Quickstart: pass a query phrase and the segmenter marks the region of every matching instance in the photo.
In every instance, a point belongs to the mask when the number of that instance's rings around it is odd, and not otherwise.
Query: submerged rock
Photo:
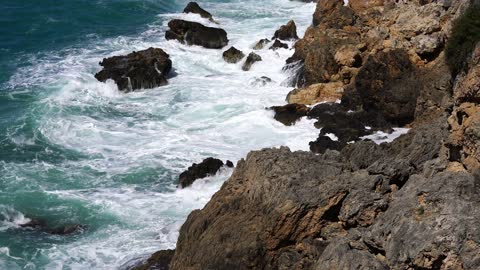
[[[213,17],[209,12],[200,7],[198,3],[196,2],[189,2],[185,8],[183,12],[186,13],[192,13],[200,15],[203,18],[209,19],[210,21],[214,22]]]
[[[232,47],[227,50],[223,53],[223,59],[228,63],[237,63],[242,60],[245,56],[245,54],[241,51],[232,46]]]
[[[305,105],[301,104],[286,104],[288,105],[280,106],[274,106],[269,109],[272,109],[275,113],[274,118],[285,125],[289,126],[293,124],[297,121],[302,117],[307,116],[310,109]]]
[[[282,48],[287,49],[288,49],[288,45],[279,41],[277,38],[275,41],[269,49],[274,50]]]
[[[259,40],[254,46],[253,49],[258,50],[260,50],[264,48],[269,42],[270,44],[270,40],[268,39],[263,39]]]
[[[28,222],[24,224],[21,224],[20,227],[24,228],[37,230],[43,232],[50,234],[57,235],[69,235],[82,232],[85,230],[86,226],[79,224],[70,224],[57,227],[53,228],[49,227],[46,221],[45,220],[37,219],[33,218]]]
[[[216,49],[220,49],[226,46],[228,43],[227,33],[223,29],[219,28],[208,27],[196,22],[185,21],[185,20],[174,19],[169,22],[168,25],[170,29],[166,31],[165,36],[167,40],[171,40],[175,39],[182,43],[185,43],[189,45],[197,45],[202,46],[206,48]]]
[[[117,56],[106,58],[99,64],[104,68],[94,76],[96,79],[102,82],[104,82],[109,79],[114,80],[117,85],[119,90],[127,92],[144,88],[152,88],[168,84],[167,77],[172,67],[172,62],[169,57],[169,55],[159,48],[150,48],[148,49],[131,53],[125,56]]]
[[[272,82],[272,79],[266,76],[262,76],[259,78],[255,77],[250,81],[250,85],[255,86],[262,86],[262,87],[267,85],[268,84]]]
[[[207,177],[208,176],[215,175],[224,164],[221,160],[209,157],[203,160],[201,163],[197,164],[195,163],[187,169],[187,170],[180,174],[179,179],[179,185],[183,188],[190,186],[195,180]]]
[[[242,65],[242,70],[247,71],[251,69],[251,67],[255,62],[262,61],[262,58],[257,54],[253,52],[251,52],[248,56],[243,66]]]
[[[287,24],[280,27],[274,34],[273,39],[288,40],[298,39],[297,30],[295,22],[292,20],[290,20]]]

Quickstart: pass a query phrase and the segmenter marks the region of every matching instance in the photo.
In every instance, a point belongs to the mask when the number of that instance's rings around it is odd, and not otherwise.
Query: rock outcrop
[[[288,44],[282,42],[277,39],[276,39],[272,45],[271,45],[269,49],[274,50],[282,48],[287,49],[288,49]]]
[[[130,269],[131,270],[152,270],[150,269],[159,270],[169,270],[171,261],[175,252],[175,250],[162,250],[155,252],[147,261],[138,266],[136,266]]]
[[[223,53],[223,59],[228,63],[232,63],[234,64],[240,62],[245,56],[245,54],[241,51],[235,48],[236,47],[231,47]]]
[[[165,85],[168,83],[167,78],[169,73],[172,68],[172,62],[169,57],[169,55],[159,48],[150,48],[148,49],[131,53],[125,56],[116,56],[102,59],[104,60],[98,64],[104,67],[101,71],[95,74],[95,78],[102,82],[112,79],[117,85],[119,90],[128,92],[144,88],[152,88]]]
[[[166,40],[177,40],[182,43],[186,43],[188,45],[195,45],[202,46],[206,48],[215,49],[220,49],[228,45],[228,41],[227,34],[224,29],[218,28],[208,27],[196,22],[192,22],[178,19],[174,19],[169,22],[168,25],[170,29],[166,31],[165,36]]]
[[[208,176],[215,175],[220,169],[224,165],[223,161],[211,157],[205,159],[199,164],[193,163],[187,170],[180,174],[179,179],[179,185],[183,188],[190,186],[195,180],[207,177]]]
[[[310,109],[305,105],[301,104],[286,104],[288,105],[280,106],[274,106],[269,108],[275,112],[274,118],[285,125],[289,126],[293,124],[297,121],[302,117],[307,116]]]
[[[258,50],[260,50],[264,48],[269,42],[270,44],[270,40],[268,39],[263,39],[259,40],[254,46],[253,49]]]
[[[247,71],[251,69],[252,65],[256,62],[262,61],[262,57],[257,54],[253,52],[251,52],[248,56],[245,62],[242,67],[242,70]]]
[[[86,226],[79,224],[69,224],[61,226],[55,227],[50,227],[45,220],[33,218],[28,222],[19,226],[22,228],[34,230],[54,235],[60,235],[62,236],[74,234],[83,232],[86,228]]]
[[[203,209],[193,211],[182,226],[170,269],[313,269],[372,269],[473,270],[480,269],[480,127],[480,76],[480,38],[461,62],[460,68],[451,69],[443,47],[449,47],[449,38],[454,19],[461,15],[478,0],[440,1],[353,1],[346,7],[341,0],[319,0],[312,25],[295,46],[296,52],[289,61],[302,65],[303,86],[289,95],[290,99],[308,104],[319,102],[322,91],[305,91],[310,86],[323,87],[335,85],[344,89],[341,103],[321,103],[312,108],[298,104],[276,107],[277,118],[290,125],[303,115],[316,120],[315,126],[321,129],[318,139],[310,144],[312,152],[291,152],[287,147],[250,152],[246,158],[239,161],[233,174]],[[358,138],[377,130],[388,131],[393,125],[408,125],[412,130],[390,143],[378,144]],[[478,25],[480,17],[472,19]]]
[[[198,3],[196,2],[189,2],[182,12],[187,13],[192,13],[200,15],[203,18],[209,19],[210,21],[215,22],[212,15],[207,11],[200,7]]]
[[[286,25],[282,25],[274,34],[273,39],[288,40],[293,40],[298,39],[297,30],[297,28],[295,22],[292,20],[290,20]]]

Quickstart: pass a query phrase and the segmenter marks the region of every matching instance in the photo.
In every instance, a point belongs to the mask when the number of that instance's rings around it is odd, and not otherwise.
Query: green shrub
[[[463,70],[466,70],[467,62],[476,45],[480,40],[480,4],[472,4],[461,17],[458,18],[454,23],[452,30],[451,36],[446,45],[446,60],[451,72],[455,76]]]

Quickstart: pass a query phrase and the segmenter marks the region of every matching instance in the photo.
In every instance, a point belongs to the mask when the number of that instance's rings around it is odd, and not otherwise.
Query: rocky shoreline
[[[320,128],[318,140],[309,143],[311,152],[292,152],[286,147],[251,152],[246,158],[239,161],[232,175],[203,209],[193,211],[181,228],[176,249],[157,252],[135,269],[480,269],[480,97],[480,19],[480,2],[476,0],[420,0],[410,1],[378,0],[374,1],[352,0],[346,5],[341,0],[319,0],[310,26],[303,37],[294,44],[295,51],[284,68],[297,71],[291,85],[297,88],[286,96],[287,105],[271,106],[277,120],[286,125],[292,125],[303,116],[316,120],[315,127]],[[104,70],[96,75],[98,80],[114,79],[120,90],[127,91],[164,85],[172,65],[168,55],[160,49],[150,49],[120,57],[103,59]],[[165,37],[189,45],[199,45],[211,50],[228,46],[227,32],[220,28],[209,27],[193,22],[172,19]],[[248,54],[231,47],[222,54],[226,63],[237,63],[246,57],[242,69],[247,72],[253,64],[263,60],[254,50],[270,45],[272,50],[289,46],[279,40],[298,40],[294,21],[290,21],[275,32],[273,38],[260,40]],[[198,178],[214,174],[224,165],[222,161],[211,158],[193,166],[180,176],[180,185],[185,188]],[[407,127],[411,130],[390,143],[377,144],[364,138],[379,131],[390,133],[393,127]],[[212,15],[194,2],[185,7],[185,13],[194,12],[218,25]]]

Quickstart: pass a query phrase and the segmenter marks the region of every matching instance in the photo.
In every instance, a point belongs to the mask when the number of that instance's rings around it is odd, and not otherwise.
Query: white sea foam
[[[273,113],[264,107],[284,104],[286,94],[292,89],[281,84],[288,78],[282,71],[286,58],[293,54],[293,50],[281,49],[275,51],[264,49],[256,52],[263,58],[262,62],[255,63],[249,72],[241,71],[241,64],[226,64],[221,57],[223,50],[210,50],[195,46],[186,46],[174,41],[166,41],[163,37],[168,19],[179,18],[198,21],[214,27],[219,26],[228,31],[229,46],[234,46],[248,54],[258,39],[271,38],[278,27],[292,19],[296,21],[301,37],[309,23],[316,4],[285,0],[260,1],[247,0],[240,2],[199,2],[203,7],[211,12],[220,25],[216,25],[194,14],[159,14],[162,24],[152,23],[147,31],[135,37],[121,37],[97,41],[81,49],[70,49],[40,60],[34,66],[19,70],[8,83],[15,86],[37,85],[45,92],[35,113],[42,114],[37,126],[39,134],[51,143],[88,155],[93,158],[63,162],[58,170],[71,174],[73,170],[88,168],[103,173],[99,178],[82,180],[82,189],[58,190],[55,183],[35,183],[44,191],[65,200],[73,200],[102,210],[96,214],[113,216],[121,222],[96,229],[72,242],[39,249],[39,254],[50,259],[45,269],[112,269],[130,260],[157,250],[174,247],[179,228],[191,210],[201,208],[232,172],[228,169],[218,175],[195,182],[192,187],[180,191],[171,185],[160,191],[141,188],[134,184],[117,183],[114,177],[139,168],[163,168],[177,174],[194,162],[198,162],[208,156],[235,161],[243,157],[251,150],[287,144],[292,150],[308,150],[308,142],[317,138],[318,130],[313,127],[313,120],[303,119],[294,126],[287,127],[273,119]],[[168,86],[125,94],[118,92],[113,82],[98,83],[92,75],[100,69],[98,62],[105,57],[141,50],[150,47],[159,47],[170,53],[177,76],[171,79]],[[37,163],[24,166],[41,174],[48,171],[50,164]],[[263,76],[269,77],[272,81],[264,85],[251,82]],[[11,139],[18,144],[31,143],[30,138],[17,137]]]
[[[397,138],[404,134],[409,133],[407,132],[411,129],[407,128],[393,128],[393,132],[389,134],[381,131],[377,131],[376,133],[369,135],[361,137],[361,139],[369,139],[373,141],[378,144],[384,143],[384,142],[388,143],[392,142]]]

